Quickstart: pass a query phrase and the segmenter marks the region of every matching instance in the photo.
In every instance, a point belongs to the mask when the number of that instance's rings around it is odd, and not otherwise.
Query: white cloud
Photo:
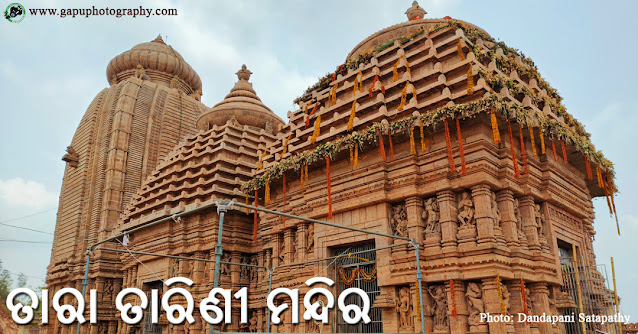
[[[35,181],[27,180],[20,178],[11,178],[13,179],[4,180],[0,179],[0,201],[5,205],[9,207],[20,208],[24,208],[41,209],[53,207],[57,204],[58,196],[56,193],[48,191],[43,184]]]

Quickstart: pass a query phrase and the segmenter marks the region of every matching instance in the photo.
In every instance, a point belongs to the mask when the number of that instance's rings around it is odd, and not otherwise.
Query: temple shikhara
[[[178,276],[191,278],[195,284],[189,288],[197,307],[218,278],[220,286],[235,291],[248,286],[248,324],[239,323],[239,303],[233,304],[233,322],[212,329],[232,332],[367,333],[544,333],[618,333],[617,324],[569,323],[486,322],[480,313],[541,315],[614,314],[617,307],[605,269],[597,265],[592,243],[595,234],[592,197],[606,197],[610,214],[615,214],[613,165],[591,144],[588,132],[565,109],[556,90],[542,78],[532,60],[472,24],[452,18],[430,19],[416,2],[406,12],[408,20],[376,32],[355,46],[345,61],[294,100],[298,107],[284,121],[262,102],[252,84],[250,67],[241,66],[229,94],[212,108],[201,103],[202,80],[181,55],[159,37],[116,56],[107,66],[108,87],[99,92],[85,113],[63,159],[66,164],[47,283],[50,296],[66,286],[82,290],[87,259],[90,255],[87,290],[97,289],[98,325],[82,324],[80,333],[101,334],[157,333],[204,334],[212,330],[195,311],[193,324],[171,325],[162,311],[158,324],[151,323],[149,308],[138,325],[124,324],[115,306],[115,297],[123,288],[136,287],[149,294],[153,288],[166,292],[165,280]],[[302,320],[294,325],[289,308],[278,325],[268,321],[266,298],[271,288],[300,288],[300,313],[304,312],[305,280],[317,276],[331,278],[334,297],[351,286],[365,290],[372,302],[369,324],[347,325],[336,307],[329,311],[330,324]],[[76,333],[76,324],[62,325],[51,309],[45,334]],[[238,204],[256,206],[292,216],[241,208]],[[218,212],[217,204],[232,201],[226,212]],[[291,303],[289,297],[281,294],[274,303]],[[131,295],[124,301],[139,305],[139,299]],[[64,302],[77,304],[73,295],[66,295]],[[185,302],[176,295],[171,303]],[[94,243],[116,236],[106,243]]]

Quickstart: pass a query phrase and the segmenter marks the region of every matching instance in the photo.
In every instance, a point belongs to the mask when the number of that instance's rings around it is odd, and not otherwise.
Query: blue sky
[[[203,82],[203,102],[210,106],[220,101],[236,81],[235,72],[244,62],[254,73],[251,80],[262,101],[286,120],[286,111],[294,109],[291,102],[319,77],[343,63],[347,54],[357,43],[376,31],[405,20],[404,13],[411,1],[239,1],[212,2],[136,1],[98,1],[90,2],[97,7],[128,8],[141,5],[147,8],[177,8],[179,16],[140,18],[93,17],[89,18],[27,17],[17,25],[0,19],[0,100],[0,122],[0,222],[56,208],[64,167],[60,159],[89,103],[99,91],[107,86],[105,72],[107,64],[113,57],[139,43],[152,40],[159,34],[183,56],[199,74]],[[476,24],[498,39],[522,51],[534,60],[543,76],[561,93],[568,111],[584,124],[596,146],[615,164],[620,192],[616,201],[623,237],[616,236],[614,221],[607,215],[605,199],[594,199],[597,214],[595,250],[598,262],[606,265],[610,276],[609,258],[614,257],[622,310],[638,322],[638,262],[635,257],[638,251],[638,183],[636,143],[638,139],[638,68],[636,64],[638,23],[638,1],[483,1],[435,0],[419,2],[430,18],[448,16]],[[30,283],[39,285],[46,272],[51,245],[0,241],[0,258],[7,269],[32,276]],[[55,229],[55,209],[42,214],[7,223],[51,232]],[[8,239],[47,242],[52,240],[50,235],[20,230],[0,225],[0,240]],[[83,8],[86,1],[23,1],[25,8]],[[12,1],[0,1],[2,10]]]

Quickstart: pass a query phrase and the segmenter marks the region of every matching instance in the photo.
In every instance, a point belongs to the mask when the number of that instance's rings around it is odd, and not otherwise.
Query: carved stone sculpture
[[[250,276],[250,280],[251,282],[255,282],[257,281],[258,273],[258,268],[254,267],[249,267]],[[256,254],[255,256],[252,256],[250,260],[250,264],[255,266],[258,265],[258,262]]]
[[[394,235],[404,237],[408,237],[407,224],[407,215],[405,205],[398,204],[392,207],[391,222],[392,227]]]
[[[135,77],[139,79],[145,80],[149,80],[150,79],[148,75],[146,74],[145,70],[141,64],[138,64],[136,67],[135,73]]]
[[[519,203],[518,199],[515,199],[513,205],[514,203],[514,214],[518,231],[519,236],[524,235],[523,226],[523,221],[521,213],[519,207]]]
[[[249,277],[249,267],[245,266],[241,266],[240,269],[240,277],[248,279]],[[246,256],[247,255],[242,255],[241,260],[241,264],[248,264],[248,260]]]
[[[425,208],[422,215],[422,218],[426,226],[425,230],[425,234],[440,233],[440,224],[439,226],[440,214],[439,207],[436,198],[433,197],[426,200],[425,203]]]
[[[504,283],[501,287],[503,302],[505,309],[506,314],[511,314],[509,313],[510,305],[510,299],[511,295],[509,292],[507,285],[504,285]]]
[[[280,244],[279,254],[278,255],[280,263],[281,264],[285,262],[285,245],[283,236],[282,236]]]
[[[441,285],[433,285],[427,290],[434,302],[434,331],[447,331],[449,327],[448,322],[448,317],[447,296],[444,287]]]
[[[410,294],[410,287],[404,287],[399,290],[399,296],[396,300],[396,309],[399,314],[399,321],[400,328],[404,328],[408,329],[413,327],[412,308],[412,300]]]
[[[220,274],[226,274],[224,275],[230,274],[230,271],[228,263],[222,263],[220,266]],[[225,252],[222,256],[222,261],[227,262],[231,262],[231,258],[230,254],[226,253]]]
[[[500,212],[496,198],[496,195],[493,191],[491,194],[491,205],[492,215],[494,219],[494,226],[496,227],[500,227],[502,220],[501,212]]]
[[[257,310],[253,311],[251,316],[249,320],[249,327],[248,325],[249,332],[254,333],[256,333],[258,330],[258,323]]]
[[[482,299],[482,288],[478,283],[470,282],[467,287],[466,296],[468,301],[468,305],[469,313],[468,322],[470,326],[477,326],[481,324],[480,317],[480,313],[484,313],[484,303]]]
[[[306,246],[306,252],[310,253],[311,252],[314,250],[314,224],[309,224],[306,233],[306,241],[307,239]]]
[[[535,204],[535,218],[536,226],[539,236],[544,236],[546,233],[546,221],[544,216],[541,211],[541,208],[539,204]]]
[[[106,280],[104,283],[104,288],[102,296],[102,301],[107,301],[111,300],[113,292],[113,284],[111,280]]]
[[[473,226],[474,220],[474,205],[473,201],[469,192],[464,192],[458,206],[459,212],[457,216],[458,220],[462,227],[468,227]]]

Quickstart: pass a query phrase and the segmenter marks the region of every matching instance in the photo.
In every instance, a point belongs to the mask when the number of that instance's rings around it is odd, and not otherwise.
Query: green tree
[[[11,275],[11,274],[8,270],[3,268],[2,261],[1,259],[0,262],[0,299],[2,300],[6,300],[6,298],[10,292],[13,281]]]

